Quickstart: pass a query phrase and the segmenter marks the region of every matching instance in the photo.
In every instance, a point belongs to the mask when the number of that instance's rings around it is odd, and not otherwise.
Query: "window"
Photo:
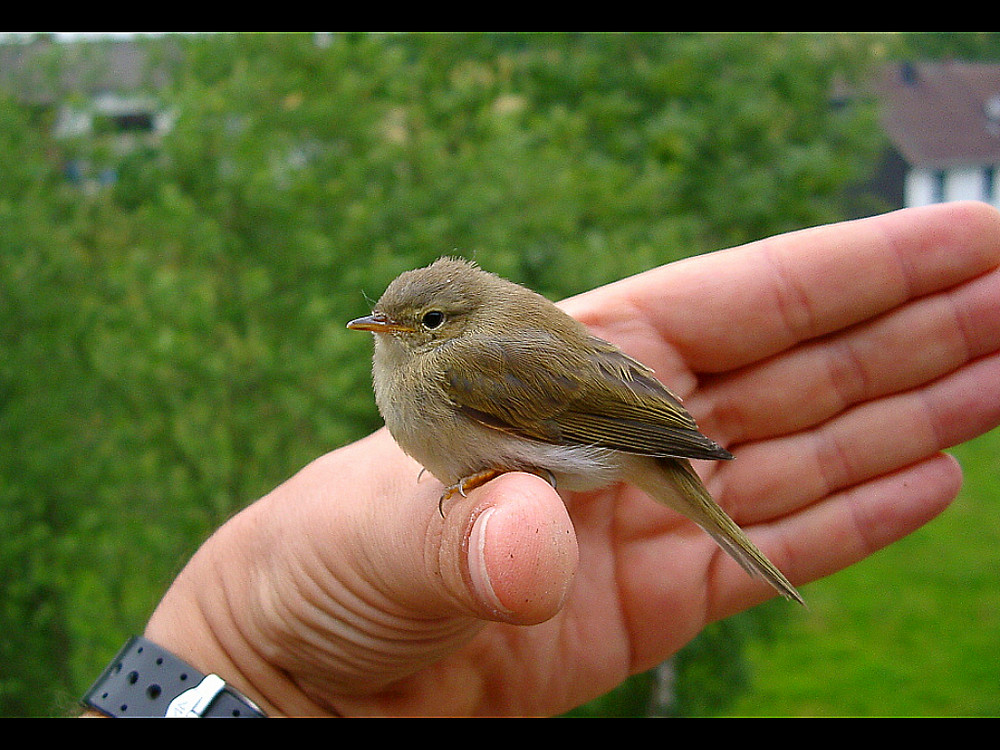
[[[935,170],[932,174],[931,199],[933,203],[939,203],[944,201],[945,197],[945,170]]]

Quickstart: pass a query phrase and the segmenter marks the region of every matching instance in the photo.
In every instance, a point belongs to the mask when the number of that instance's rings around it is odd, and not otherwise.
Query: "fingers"
[[[575,573],[577,561],[576,538],[563,501],[547,482],[530,474],[505,474],[468,493],[466,497],[457,495],[443,503],[443,516],[438,508],[443,486],[400,452],[385,430],[330,455],[331,464],[318,477],[327,495],[313,512],[322,515],[308,522],[312,529],[333,515],[339,528],[336,546],[323,538],[314,542],[331,553],[326,569],[346,583],[351,595],[365,598],[370,605],[419,621],[440,623],[446,618],[493,620],[523,624],[538,623],[557,613]],[[363,482],[369,465],[381,466],[377,484]],[[371,496],[352,498],[352,491],[371,488]]]
[[[845,568],[921,527],[948,507],[961,487],[961,473],[956,461],[945,454],[936,454],[905,468],[838,491],[793,515],[745,528],[755,544],[798,587]],[[621,581],[633,657],[639,668],[645,668],[665,658],[664,644],[683,643],[707,623],[724,618],[775,596],[774,590],[756,578],[750,577],[736,561],[715,548],[700,531],[692,531],[691,539],[685,541],[687,559],[673,569],[667,567],[678,550],[661,534],[639,533],[622,552],[622,569],[628,573]],[[665,611],[703,612],[705,619],[662,616]],[[809,591],[801,590],[808,607]],[[699,554],[705,556],[701,563],[694,562]]]
[[[688,402],[705,429],[733,448],[740,460],[720,469],[727,507],[745,522],[787,513],[827,495],[919,461],[997,427],[1000,422],[1000,402],[996,385],[1000,380],[1000,272],[993,267],[967,281],[915,299],[877,317],[834,334],[805,343],[775,357],[712,380]],[[956,251],[956,265],[962,265],[961,252]],[[968,268],[982,270],[978,261]]]
[[[231,674],[247,676],[245,682],[272,714],[312,715],[324,712],[333,696],[342,709],[350,695],[369,694],[411,676],[467,644],[488,620],[527,625],[549,619],[560,610],[577,568],[576,538],[563,502],[546,481],[532,475],[508,474],[447,505],[443,519],[437,507],[443,487],[427,474],[418,482],[419,470],[383,431],[319,458],[224,525],[191,561],[174,589],[195,591],[198,599],[185,609],[170,603],[161,607],[159,636],[168,639],[170,629],[186,632],[169,612],[196,612],[182,615],[189,624],[204,621],[211,635],[200,638],[232,662]]]
[[[687,338],[682,345],[696,371],[708,372],[732,369],[784,350],[795,344],[873,318],[909,300],[952,287],[987,272],[1000,264],[1000,214],[984,204],[964,203],[901,211],[865,220],[826,226],[776,237],[716,255],[711,263],[699,266],[696,278],[684,285],[696,288],[700,280],[707,302],[690,314],[702,321],[728,320],[733,325],[721,326],[707,338]]]
[[[1000,312],[1000,272],[994,271],[937,294],[926,296],[839,333],[800,345],[781,355],[707,383],[702,391],[687,404],[702,414],[701,425],[728,445],[790,433],[822,423],[843,410],[864,402],[922,386],[953,371],[971,361],[1000,351],[1000,327],[997,323]]]
[[[383,593],[389,601],[409,605],[415,617],[444,617],[448,615],[521,624],[539,623],[557,614],[572,581],[578,559],[575,534],[563,501],[547,482],[531,474],[504,474],[463,496],[455,495],[440,506],[442,484],[399,454],[395,457],[406,467],[392,486],[371,501],[361,532],[366,539],[362,569],[386,586]],[[390,462],[399,450],[383,430],[372,438],[387,443],[381,446]]]
[[[936,454],[924,460],[861,485],[853,486],[810,508],[789,525],[796,529],[794,539],[785,546],[796,577],[805,580],[813,580],[833,573],[863,559],[921,527],[946,509],[958,494],[961,486],[961,471],[956,460],[945,454]],[[818,548],[822,554],[814,554]]]
[[[1000,213],[983,203],[952,203],[900,211],[862,220],[813,228],[674,263],[565,302],[565,308],[588,324],[600,329],[627,348],[631,338],[654,332],[666,346],[630,351],[669,379],[677,368],[669,353],[675,350],[690,369],[700,373],[720,372],[742,367],[785,350],[798,343],[868,320],[912,299],[952,287],[995,268],[1000,262]]]
[[[543,480],[531,474],[505,474],[469,495],[475,504],[469,509],[451,509],[460,515],[455,524],[466,528],[465,561],[462,566],[467,572],[467,589],[472,605],[490,619],[525,625],[543,622],[558,613],[570,589],[579,557],[574,529],[561,499]]]
[[[926,386],[863,403],[814,428],[773,439],[748,443],[737,450],[737,460],[721,468],[717,478],[728,509],[742,522],[764,519],[791,512],[831,494],[927,459],[942,450],[977,436],[1000,424],[1000,403],[996,390],[1000,377],[1000,356],[981,358]]]
[[[936,454],[923,461],[833,494],[799,513],[753,531],[755,541],[798,587],[850,566],[916,530],[945,510],[956,497],[961,485],[961,471],[954,459],[946,454]],[[709,620],[719,619],[759,602],[772,595],[754,582],[748,581],[736,565],[724,560],[712,590]],[[803,593],[808,604],[809,593],[807,588]]]

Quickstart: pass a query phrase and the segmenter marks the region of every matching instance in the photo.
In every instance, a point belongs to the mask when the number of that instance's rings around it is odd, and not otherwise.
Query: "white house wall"
[[[979,166],[940,170],[925,168],[911,168],[907,174],[905,184],[905,202],[907,206],[916,206],[942,202],[964,200],[975,200],[984,201],[1000,208],[1000,192],[997,185],[997,179],[987,177],[987,168]],[[994,173],[1000,176],[1000,165],[993,167]]]

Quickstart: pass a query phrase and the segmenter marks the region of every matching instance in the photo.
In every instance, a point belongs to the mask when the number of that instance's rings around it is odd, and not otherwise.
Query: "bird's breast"
[[[570,490],[589,490],[620,480],[620,456],[614,451],[590,446],[558,445],[520,437],[500,429],[486,426],[468,416],[449,400],[441,378],[428,369],[415,366],[414,359],[392,361],[391,353],[374,363],[374,382],[376,402],[390,433],[401,448],[447,486],[484,470],[551,472],[558,488]]]

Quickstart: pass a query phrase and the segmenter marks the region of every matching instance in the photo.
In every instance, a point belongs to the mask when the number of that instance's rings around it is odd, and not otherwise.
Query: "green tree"
[[[1000,33],[991,30],[981,32],[901,32],[900,37],[898,54],[914,59],[952,59],[965,61],[1000,62]]]

